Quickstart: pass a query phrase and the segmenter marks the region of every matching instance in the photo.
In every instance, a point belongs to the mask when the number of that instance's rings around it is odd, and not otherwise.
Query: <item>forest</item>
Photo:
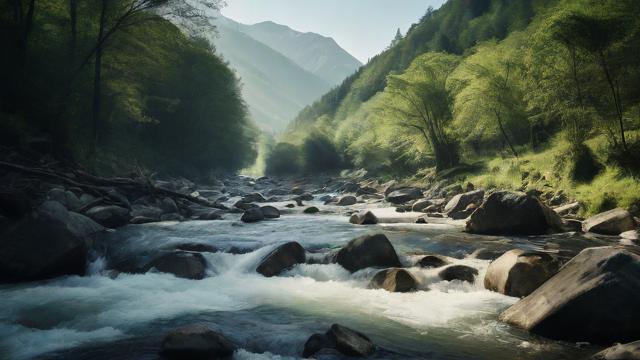
[[[203,7],[218,9],[220,1],[204,1],[198,9],[182,1],[160,0],[114,0],[92,1],[66,0],[10,0],[0,3],[1,48],[0,79],[3,84],[0,99],[0,138],[4,145],[54,154],[60,160],[77,163],[98,173],[115,174],[148,167],[163,173],[201,176],[213,171],[236,171],[251,164],[255,156],[256,128],[249,120],[236,76],[216,53],[212,44],[200,37],[187,35],[166,19],[170,16],[193,19],[202,16]]]
[[[373,175],[394,177],[435,174],[455,174],[487,187],[527,190],[541,185],[539,179],[543,177],[555,188],[563,189],[586,202],[588,214],[603,211],[619,205],[628,206],[638,200],[638,183],[636,179],[640,165],[640,75],[639,71],[640,20],[626,15],[640,11],[637,1],[546,0],[482,1],[457,0],[447,2],[439,10],[430,9],[405,35],[318,101],[301,112],[289,128],[281,143],[273,146],[266,168],[268,173],[307,173],[363,168]],[[536,172],[543,173],[531,182],[524,175]]]

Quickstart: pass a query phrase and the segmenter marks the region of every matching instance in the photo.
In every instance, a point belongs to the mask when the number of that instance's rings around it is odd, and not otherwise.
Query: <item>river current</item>
[[[314,333],[326,331],[332,323],[339,323],[367,334],[379,348],[373,359],[582,359],[599,350],[590,346],[546,340],[500,322],[497,315],[518,300],[483,289],[483,277],[490,260],[480,260],[473,255],[476,250],[503,251],[515,247],[540,249],[552,242],[572,245],[577,248],[599,245],[598,240],[563,234],[548,238],[506,238],[473,236],[463,233],[461,225],[453,223],[419,225],[398,219],[396,223],[367,226],[350,225],[344,208],[308,202],[324,210],[319,215],[304,215],[299,208],[283,213],[281,218],[253,224],[242,224],[236,214],[219,221],[169,222],[128,226],[107,234],[95,242],[94,259],[88,266],[89,276],[69,276],[46,281],[0,287],[0,359],[158,359],[159,342],[168,330],[184,324],[204,323],[220,331],[241,347],[234,359],[299,359],[305,342]],[[367,269],[351,274],[337,264],[301,264],[277,277],[265,278],[254,271],[259,261],[277,245],[296,240],[306,248],[308,258],[321,259],[326,252],[340,247],[355,237],[370,233],[384,233],[391,240],[403,263],[420,282],[423,291],[408,293],[391,293],[366,287],[376,269]],[[117,274],[106,270],[106,263],[135,254],[145,257],[179,243],[202,243],[218,247],[218,253],[205,253],[208,263],[207,277],[202,280],[185,280],[163,273]],[[440,269],[423,269],[412,265],[425,253],[435,253],[451,257],[452,263],[468,265],[480,270],[474,284],[440,280],[437,274]],[[393,216],[392,210],[379,208],[376,214]],[[355,205],[354,209],[373,205]]]

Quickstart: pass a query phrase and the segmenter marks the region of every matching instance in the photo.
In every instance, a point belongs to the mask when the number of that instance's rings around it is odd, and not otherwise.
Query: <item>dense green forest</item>
[[[401,176],[455,173],[482,186],[529,190],[546,185],[564,189],[585,201],[592,212],[638,201],[638,169],[640,165],[640,56],[640,19],[627,15],[640,12],[640,3],[636,1],[555,0],[450,0],[434,12],[431,8],[407,34],[337,87],[300,113],[282,140],[287,144],[278,144],[267,158],[267,173],[292,173],[360,168],[379,175]],[[281,161],[285,153],[289,160]],[[527,177],[535,172],[534,180]]]
[[[252,163],[255,155],[256,130],[249,120],[236,77],[223,60],[216,56],[212,45],[202,39],[186,37],[176,26],[163,18],[170,16],[199,17],[201,12],[183,2],[167,0],[106,0],[96,1],[60,0],[11,0],[0,3],[1,48],[0,78],[3,85],[0,97],[0,131],[3,144],[55,153],[58,158],[79,162],[97,171],[108,172],[121,171],[140,166],[171,173],[200,175],[214,170],[235,171]],[[215,9],[221,4],[216,0],[208,0],[201,3]]]

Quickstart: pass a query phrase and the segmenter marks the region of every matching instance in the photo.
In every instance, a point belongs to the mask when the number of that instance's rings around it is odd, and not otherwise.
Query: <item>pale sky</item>
[[[313,32],[334,38],[338,44],[365,64],[367,59],[379,53],[387,47],[395,35],[399,27],[404,35],[411,24],[417,22],[424,14],[429,6],[437,8],[446,0],[226,0],[228,6],[221,11],[225,16],[242,23],[251,24],[268,20],[291,27],[295,30],[303,32]]]

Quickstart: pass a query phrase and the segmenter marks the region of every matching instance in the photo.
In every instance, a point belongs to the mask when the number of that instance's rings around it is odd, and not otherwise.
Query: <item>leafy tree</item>
[[[452,118],[451,109],[451,95],[447,89],[447,81],[451,73],[459,63],[458,57],[441,53],[429,53],[417,58],[406,72],[401,75],[392,75],[388,77],[388,85],[385,92],[393,95],[393,100],[383,109],[388,112],[397,126],[412,129],[422,136],[433,152],[438,170],[449,168],[458,164],[459,158],[456,142],[447,134],[446,127]]]
[[[278,143],[269,155],[267,156],[265,173],[268,175],[292,175],[300,173],[302,170],[302,161],[298,147],[289,143]]]

